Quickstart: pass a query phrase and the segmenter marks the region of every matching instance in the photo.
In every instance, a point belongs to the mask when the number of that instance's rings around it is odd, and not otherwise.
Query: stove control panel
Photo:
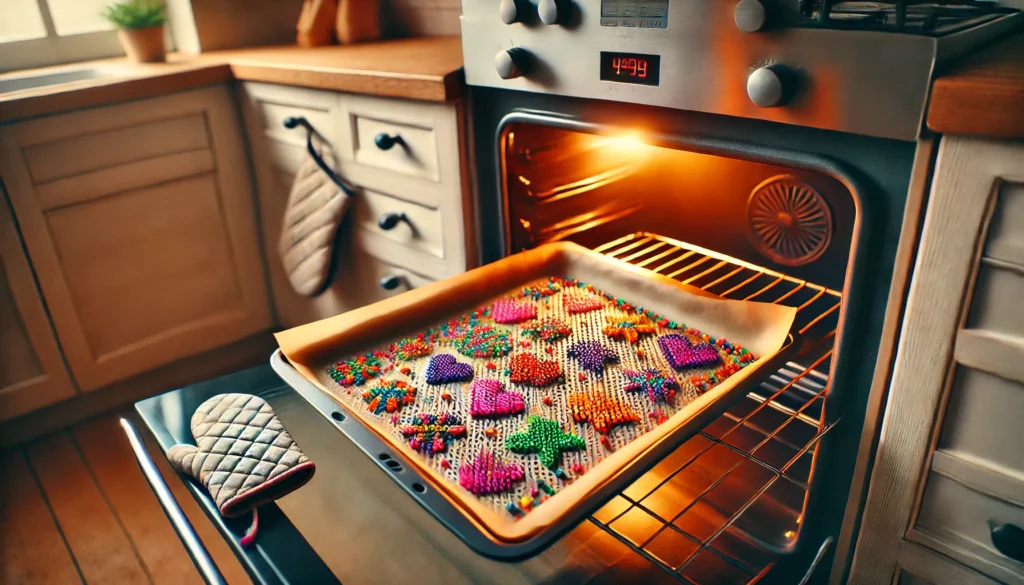
[[[841,28],[805,24],[800,14],[788,12],[790,4],[766,0],[462,0],[462,37],[465,75],[469,85],[621,102],[758,119],[902,140],[915,140],[919,134],[931,78],[939,56],[952,59],[1024,24],[1024,13],[1002,16],[939,37],[878,30],[850,30],[848,22]]]

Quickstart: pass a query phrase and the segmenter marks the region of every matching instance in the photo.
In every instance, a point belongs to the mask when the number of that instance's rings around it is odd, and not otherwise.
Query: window
[[[0,71],[7,71],[70,62],[116,56],[123,53],[112,26],[100,14],[102,7],[112,0],[0,0]]]

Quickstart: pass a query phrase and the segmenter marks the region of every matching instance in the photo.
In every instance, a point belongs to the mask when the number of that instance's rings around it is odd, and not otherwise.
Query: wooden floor
[[[140,471],[118,422],[119,415],[113,414],[89,420],[12,449],[0,451],[0,584],[38,584],[105,583],[202,584],[200,577]],[[251,582],[224,540],[202,512],[162,455],[154,457],[169,486],[227,581],[233,584]]]

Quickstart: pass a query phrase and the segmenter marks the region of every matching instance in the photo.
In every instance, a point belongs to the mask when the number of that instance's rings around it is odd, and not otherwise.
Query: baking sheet
[[[767,304],[720,300],[667,278],[594,253],[573,244],[550,244],[466,273],[342,315],[279,333],[277,342],[293,367],[310,383],[340,404],[401,455],[489,538],[498,542],[521,542],[560,525],[578,505],[613,482],[626,481],[619,472],[649,453],[653,447],[671,438],[685,439],[746,391],[744,381],[763,373],[763,368],[787,342],[795,313],[793,308]],[[326,376],[326,366],[343,357],[371,350],[483,305],[526,283],[551,276],[569,276],[654,311],[669,319],[740,344],[752,351],[759,358],[701,396],[684,386],[668,419],[659,425],[645,417],[641,424],[618,427],[632,433],[631,440],[606,456],[585,473],[569,481],[552,482],[558,492],[533,511],[518,519],[487,498],[476,497],[451,479],[458,475],[440,467],[438,456],[427,457],[390,433],[379,417],[367,411],[358,393],[350,394]],[[502,437],[511,431],[504,426],[526,427],[526,415],[536,411],[567,413],[556,388],[547,392],[532,390],[520,391],[527,399],[526,414],[500,421]],[[597,445],[591,426],[562,417],[557,417],[566,429],[588,438],[588,451]],[[464,409],[469,399],[442,404],[437,400],[440,390],[418,386],[417,402],[429,395],[439,408]],[[636,369],[649,365],[628,351],[618,352],[626,367]],[[644,361],[662,357],[652,337],[641,342],[650,350]],[[544,393],[557,399],[551,407],[536,404]],[[465,411],[460,418],[468,425],[494,423],[476,421]],[[565,343],[554,353],[554,359],[564,359]],[[434,411],[419,404],[409,412]],[[500,440],[492,451],[502,453]],[[470,435],[478,434],[481,429],[470,427]],[[572,462],[572,453],[566,453],[568,464]]]

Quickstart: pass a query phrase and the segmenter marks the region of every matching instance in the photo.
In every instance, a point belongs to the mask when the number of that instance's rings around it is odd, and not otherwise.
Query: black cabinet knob
[[[383,276],[379,283],[381,288],[389,291],[394,290],[400,286],[405,279],[402,275],[392,274]]]
[[[403,141],[401,136],[397,134],[392,135],[385,133],[378,133],[374,139],[375,145],[381,150],[385,151],[389,150],[397,144],[401,144]]]
[[[990,529],[990,536],[993,544],[999,552],[1008,557],[1019,562],[1024,562],[1024,529],[1012,524],[999,524],[993,520],[989,520],[988,525]]]
[[[378,225],[381,229],[386,231],[394,228],[401,222],[409,223],[409,219],[404,212],[389,212],[381,215],[378,220]]]

